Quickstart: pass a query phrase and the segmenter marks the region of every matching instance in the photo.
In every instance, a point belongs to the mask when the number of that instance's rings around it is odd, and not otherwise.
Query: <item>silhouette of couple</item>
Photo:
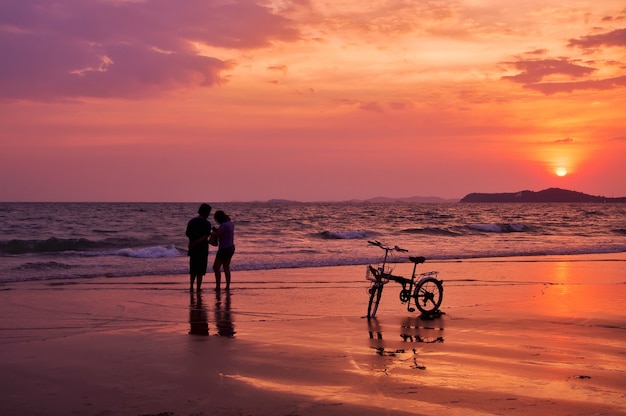
[[[231,278],[230,263],[235,251],[234,236],[234,224],[226,213],[220,210],[215,212],[214,218],[220,227],[212,227],[208,218],[212,209],[209,204],[203,203],[198,210],[198,215],[190,220],[187,225],[186,234],[189,240],[188,249],[190,276],[190,291],[193,291],[194,283],[196,283],[196,290],[200,293],[203,278],[207,271],[210,240],[216,240],[218,247],[213,266],[217,291],[221,290],[221,269],[224,271],[226,285],[225,289],[229,291]]]

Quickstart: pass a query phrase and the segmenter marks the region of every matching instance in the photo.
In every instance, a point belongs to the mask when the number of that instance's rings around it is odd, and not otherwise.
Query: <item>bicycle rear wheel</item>
[[[383,285],[382,281],[378,280],[373,284],[369,290],[370,296],[368,305],[368,309],[367,318],[374,318],[376,314],[379,304],[382,295]]]
[[[414,293],[415,304],[420,311],[425,314],[431,313],[437,311],[443,300],[443,287],[440,281],[434,278],[426,278],[417,283]]]

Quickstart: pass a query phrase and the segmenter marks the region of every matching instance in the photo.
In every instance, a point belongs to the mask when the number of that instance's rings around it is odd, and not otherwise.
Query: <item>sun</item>
[[[555,172],[557,176],[562,177],[566,175],[567,175],[568,171],[567,170],[565,167],[559,167],[555,169]]]

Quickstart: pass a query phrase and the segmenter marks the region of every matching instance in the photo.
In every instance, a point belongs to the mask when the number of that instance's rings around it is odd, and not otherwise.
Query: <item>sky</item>
[[[276,199],[327,201],[391,197],[432,196],[458,199],[472,192],[514,192],[555,187],[609,197],[626,197],[626,8],[622,0],[539,1],[465,0],[265,0],[1,0],[0,11],[0,201],[118,201],[141,202],[250,201]]]

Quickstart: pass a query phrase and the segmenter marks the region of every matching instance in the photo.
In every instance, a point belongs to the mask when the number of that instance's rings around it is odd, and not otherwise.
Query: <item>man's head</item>
[[[211,209],[212,209],[210,205],[206,203],[202,203],[204,204],[201,204],[198,210],[198,214],[203,217],[206,218],[210,215]]]

